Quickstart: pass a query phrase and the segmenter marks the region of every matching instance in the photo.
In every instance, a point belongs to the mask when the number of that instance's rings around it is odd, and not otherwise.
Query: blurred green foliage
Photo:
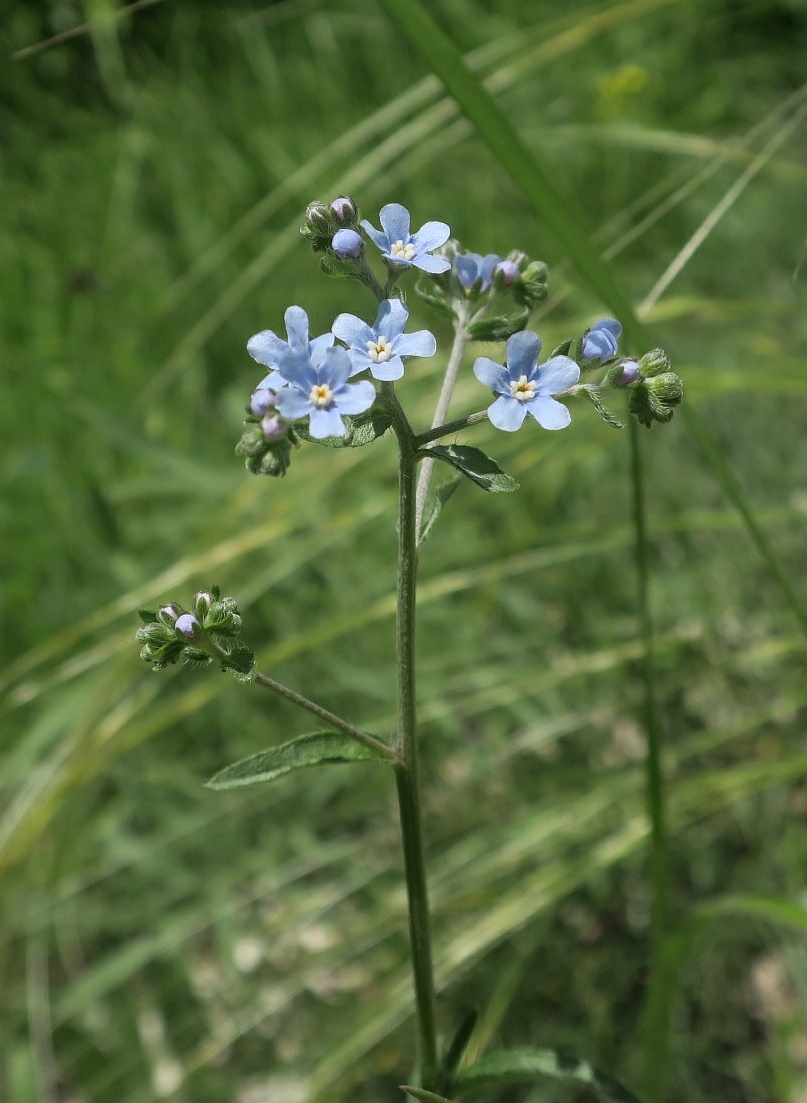
[[[549,349],[602,315],[524,201],[371,0],[289,0],[267,5],[164,0],[127,12],[110,1],[6,0],[0,37],[0,321],[3,717],[0,780],[0,1091],[6,1101],[301,1103],[394,1099],[412,1059],[409,986],[395,819],[388,778],[360,767],[313,772],[264,791],[212,793],[200,784],[221,766],[307,729],[292,707],[208,672],[150,673],[136,658],[134,609],[217,583],[237,596],[262,668],[374,732],[393,724],[394,455],[391,441],[344,455],[307,445],[283,481],[249,478],[232,454],[248,394],[261,375],[243,347],[257,329],[278,328],[289,303],[304,305],[320,333],[339,311],[367,311],[362,289],[322,278],[297,229],[306,202],[352,190],[370,218],[390,199],[449,224],[466,247],[482,253],[520,248],[551,263],[553,297],[534,322]],[[522,484],[512,499],[459,489],[423,550],[420,637],[421,712],[442,1020],[449,1035],[470,1006],[481,1012],[472,1045],[564,1046],[638,1084],[649,913],[627,442],[580,402],[568,433],[468,434]],[[655,0],[558,6],[541,0],[440,0],[431,6],[610,257],[617,283],[638,304],[801,101],[807,10],[801,0]],[[663,720],[667,743],[675,921],[721,894],[752,893],[805,903],[804,640],[680,420],[645,435]],[[800,594],[807,504],[804,126],[748,184],[648,315]],[[671,1100],[795,1103],[807,1089],[807,971],[803,934],[768,919],[717,913],[677,965]],[[400,397],[425,427],[443,364],[411,364]],[[483,404],[469,370],[456,395],[455,417]],[[441,321],[413,302],[414,322],[448,338]],[[536,1089],[503,1099],[587,1099]]]

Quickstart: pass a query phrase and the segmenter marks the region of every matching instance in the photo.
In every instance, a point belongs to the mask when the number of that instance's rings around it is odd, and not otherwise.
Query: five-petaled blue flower
[[[309,434],[316,439],[345,435],[345,428],[341,414],[359,414],[369,409],[375,400],[376,392],[372,383],[365,381],[354,384],[346,383],[353,369],[346,350],[340,347],[321,347],[314,350],[300,346],[291,348],[282,355],[278,370],[288,385],[278,391],[275,404],[282,417],[292,422],[309,416]]]
[[[249,353],[258,363],[273,369],[256,387],[277,390],[283,386],[284,379],[277,370],[282,357],[292,350],[305,350],[316,360],[321,360],[324,350],[334,344],[334,336],[330,333],[324,334],[309,341],[309,320],[305,311],[299,306],[290,306],[286,311],[284,317],[287,331],[288,341],[284,341],[271,330],[265,330],[251,337],[246,345]]]
[[[584,336],[582,340],[580,356],[584,360],[591,360],[599,358],[603,360],[609,360],[617,354],[618,346],[618,339],[622,332],[622,326],[617,320],[608,318],[597,322]]]
[[[338,315],[332,326],[332,333],[349,347],[347,353],[352,366],[351,376],[368,369],[374,378],[388,381],[400,379],[404,372],[402,357],[414,356],[427,357],[434,355],[436,348],[435,338],[429,331],[423,330],[408,334],[402,332],[410,314],[405,304],[397,297],[382,301],[375,323],[372,328],[356,316],[345,313]]]
[[[410,212],[402,205],[393,203],[384,206],[380,212],[381,231],[376,230],[369,221],[363,220],[360,224],[388,262],[404,267],[416,267],[433,275],[447,271],[452,265],[445,257],[433,257],[430,252],[442,245],[449,239],[450,229],[446,224],[437,221],[427,222],[415,234],[410,234]]]
[[[580,370],[576,362],[567,356],[556,356],[539,367],[537,361],[542,342],[535,332],[524,331],[513,334],[507,341],[507,363],[503,366],[485,357],[478,358],[474,365],[474,373],[481,382],[489,387],[499,396],[488,409],[488,417],[495,427],[510,432],[520,429],[528,412],[544,428],[550,430],[562,429],[570,423],[571,416],[567,408],[550,396],[566,390],[579,382]]]
[[[458,253],[455,259],[454,265],[457,276],[464,289],[469,292],[479,280],[481,289],[482,293],[490,288],[495,270],[501,261],[500,257],[494,254],[482,255],[474,253]]]

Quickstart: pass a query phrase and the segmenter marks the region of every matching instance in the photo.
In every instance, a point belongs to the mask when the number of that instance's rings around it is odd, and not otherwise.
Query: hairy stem
[[[400,760],[395,769],[400,816],[409,916],[409,926],[417,1021],[421,1085],[427,1089],[437,1086],[438,1064],[435,998],[430,923],[420,800],[418,751],[416,726],[415,667],[415,620],[417,553],[416,502],[415,476],[417,465],[417,441],[407,425],[397,424],[396,428],[400,450],[398,538],[397,627],[396,639],[398,704],[398,726],[396,750]]]
[[[470,339],[467,331],[468,313],[467,308],[459,314],[455,323],[455,335],[440,393],[431,424],[432,430],[441,426],[447,414],[455,387],[464,352]],[[417,486],[415,522],[416,534],[420,531],[435,460],[427,457],[423,462]]]
[[[255,675],[255,683],[283,697],[316,716],[338,730],[350,736],[357,741],[377,751],[381,751],[393,761],[398,757],[392,749],[384,743],[307,698],[288,687],[263,674],[259,673]]]

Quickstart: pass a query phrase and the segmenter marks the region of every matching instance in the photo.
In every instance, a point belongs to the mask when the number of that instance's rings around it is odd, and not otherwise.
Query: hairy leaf
[[[324,730],[306,734],[286,743],[243,759],[226,767],[213,776],[207,784],[211,788],[218,790],[232,789],[275,780],[297,770],[326,765],[364,761],[390,763],[389,757],[353,739],[347,735],[329,730]]]
[[[493,459],[478,449],[463,445],[451,445],[443,446],[437,445],[422,453],[448,463],[484,490],[494,493],[508,493],[517,490],[519,485],[517,481],[503,471]]]

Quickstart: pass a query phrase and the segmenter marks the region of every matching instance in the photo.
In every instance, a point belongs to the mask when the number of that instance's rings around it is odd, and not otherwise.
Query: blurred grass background
[[[352,191],[371,220],[388,200],[409,206],[415,225],[436,217],[475,252],[522,250],[551,264],[553,298],[534,321],[548,349],[607,312],[578,283],[561,250],[372,0],[286,0],[273,4],[169,0],[122,9],[114,0],[7,0],[0,21],[0,224],[2,369],[2,764],[0,768],[0,1096],[9,1103],[306,1103],[394,1099],[411,1066],[410,993],[395,812],[388,777],[361,767],[311,773],[264,790],[214,795],[201,782],[229,761],[309,729],[293,708],[207,672],[150,673],[136,657],[134,609],[217,583],[239,598],[262,668],[375,732],[393,724],[394,443],[342,454],[307,446],[283,481],[249,478],[232,453],[247,396],[260,375],[243,346],[254,331],[280,327],[286,305],[303,304],[317,334],[341,311],[368,311],[362,289],[322,278],[297,229],[306,202]],[[469,434],[523,484],[513,499],[459,489],[422,552],[420,694],[441,1019],[448,1034],[469,1007],[482,1013],[472,1046],[548,1045],[587,1055],[631,1084],[640,1083],[649,908],[627,439],[578,403],[569,433]],[[738,195],[647,316],[801,596],[807,512],[805,132],[796,114],[804,102],[807,8],[803,0],[644,0],[556,5],[540,0],[438,0],[430,6],[607,253],[618,285],[639,305],[733,188]],[[716,908],[676,967],[670,1100],[801,1103],[807,1098],[807,961],[797,919],[806,902],[804,637],[680,418],[645,435],[662,713],[667,748],[675,925],[701,904],[752,893],[769,902],[755,917]],[[427,425],[443,363],[411,364],[399,393],[418,424]],[[587,1100],[585,1093],[540,1087],[500,1093],[501,1100]],[[484,402],[468,370],[455,398],[456,417]],[[413,302],[414,321],[449,339],[441,321]],[[777,134],[782,143],[753,174],[754,159]]]

